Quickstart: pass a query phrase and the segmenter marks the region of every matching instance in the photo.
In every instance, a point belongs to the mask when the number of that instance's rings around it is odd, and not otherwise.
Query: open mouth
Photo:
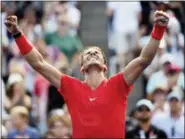
[[[88,60],[95,59],[97,60],[99,58],[96,56],[90,56],[88,59]]]

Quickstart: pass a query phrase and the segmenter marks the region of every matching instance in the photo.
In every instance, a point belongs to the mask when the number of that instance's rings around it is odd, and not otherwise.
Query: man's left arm
[[[151,35],[152,36],[149,42],[143,49],[141,52],[140,56],[135,59],[128,64],[125,68],[123,72],[123,75],[126,82],[128,86],[132,85],[138,77],[139,77],[146,67],[150,65],[157,51],[160,41],[161,40],[166,29],[166,27],[168,23],[169,19],[168,15],[164,12],[160,11],[156,11],[154,15],[155,20],[154,20],[155,22]]]

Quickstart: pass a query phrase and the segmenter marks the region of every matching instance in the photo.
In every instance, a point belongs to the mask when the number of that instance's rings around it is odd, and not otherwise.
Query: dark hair
[[[107,60],[105,56],[105,54],[100,47],[96,46],[89,46],[85,49],[84,49],[80,56],[80,65],[83,66],[83,61],[82,63],[83,59],[83,56],[85,51],[89,49],[93,49],[91,48],[99,50],[102,54],[103,55],[104,63],[105,64],[107,64]]]
[[[13,90],[14,92],[14,86],[17,84],[15,83],[14,83],[10,85],[7,90],[7,95],[9,99],[12,99],[14,96]]]

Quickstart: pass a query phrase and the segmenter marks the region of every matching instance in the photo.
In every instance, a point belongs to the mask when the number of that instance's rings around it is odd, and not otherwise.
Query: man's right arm
[[[42,75],[50,82],[56,87],[59,88],[61,87],[61,82],[60,82],[62,74],[55,68],[45,61],[41,54],[30,44],[19,28],[17,22],[17,17],[15,16],[9,16],[6,18],[5,25],[6,25],[9,32],[13,35],[18,46],[22,55],[24,56],[27,61],[32,67],[34,69]]]
[[[55,86],[55,87],[60,88],[60,84],[61,84],[60,82],[62,74],[63,73],[61,73],[55,68],[44,60],[40,53],[34,48],[30,51],[30,52],[24,55],[26,60],[27,60],[27,61],[32,67],[34,69],[42,75],[51,83]]]

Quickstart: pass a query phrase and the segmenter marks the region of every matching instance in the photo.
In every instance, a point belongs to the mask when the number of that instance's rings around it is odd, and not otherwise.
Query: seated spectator
[[[48,122],[48,130],[52,132],[56,138],[64,138],[71,137],[71,133],[70,133],[71,131],[69,130],[71,130],[67,119],[68,119],[65,115],[63,110],[61,109],[56,109],[52,111],[51,110],[50,116]]]
[[[6,111],[10,111],[12,107],[16,106],[20,105],[18,106],[23,106],[27,108],[29,111],[31,107],[31,100],[30,96],[29,96],[26,94],[23,82],[23,79],[21,75],[17,73],[13,73],[11,74],[10,75],[8,79],[8,83],[7,98],[6,103],[4,104],[6,109],[8,110]]]
[[[168,71],[167,78],[168,76],[168,86],[171,91],[174,86],[178,86],[182,89],[184,90],[184,74],[181,70],[181,69],[178,65],[174,64],[170,64],[172,65],[169,65],[167,69]]]
[[[107,15],[110,16],[114,15],[112,23],[113,27],[113,35],[110,36],[114,37],[110,39],[114,41],[115,42],[111,42],[114,47],[113,49],[116,51],[117,57],[118,58],[117,62],[119,65],[119,71],[123,69],[133,58],[133,49],[135,49],[138,41],[138,26],[141,19],[141,6],[139,2],[122,2],[108,1],[107,4]],[[128,21],[126,22],[125,23],[125,18]],[[109,34],[108,34],[109,36],[111,35]],[[129,24],[126,23],[128,22]]]
[[[80,22],[81,18],[81,14],[80,10],[79,10],[73,5],[69,2],[65,1],[62,1],[58,2],[45,2],[45,6],[44,11],[45,11],[44,20],[45,20],[44,23],[45,32],[47,33],[56,31],[57,30],[56,19],[59,16],[65,16],[69,22],[69,34],[73,36],[76,36],[78,32]]]
[[[158,81],[160,82],[157,82],[153,91],[152,90],[152,94],[148,94],[148,98],[154,103],[154,109],[152,113],[153,113],[153,117],[159,114],[165,113],[169,111],[169,106],[167,102],[166,103],[166,99],[168,94],[168,89],[166,85],[162,82]]]
[[[172,55],[171,55],[167,53],[165,53],[165,54],[161,56],[160,61],[161,69],[158,71],[152,74],[148,81],[146,88],[146,90],[147,94],[151,94],[151,93],[154,89],[156,85],[157,84],[155,83],[160,81],[161,84],[163,82],[165,85],[166,87],[168,83],[167,79],[168,80],[167,76],[168,74],[168,64],[169,66],[172,62],[173,64],[173,59]]]
[[[79,25],[81,18],[81,14],[80,10],[79,10],[74,6],[70,3],[66,1],[60,1],[56,6],[56,14],[66,16],[68,20],[69,26],[69,33],[73,36],[77,35],[77,30],[78,32]]]
[[[168,101],[170,106],[170,112],[162,115],[158,115],[157,117],[153,118],[152,119],[152,123],[159,128],[163,130],[167,133],[168,138],[184,138],[184,116],[181,111],[182,111],[182,99],[178,93],[176,92],[171,92],[168,97]]]
[[[26,107],[21,106],[17,106],[12,108],[10,114],[11,112],[11,121],[13,125],[13,129],[10,131],[8,131],[8,138],[39,138],[40,136],[37,130],[33,128],[28,125],[29,116],[28,109],[27,111]]]
[[[58,28],[56,32],[52,33],[46,34],[45,38],[45,42],[49,45],[53,45],[60,49],[60,51],[64,53],[67,57],[70,62],[72,58],[75,53],[82,49],[82,45],[80,40],[77,36],[75,37],[70,35],[68,30],[69,24],[67,19],[62,17],[63,16],[59,16],[57,20]]]
[[[153,105],[149,100],[143,99],[141,100],[139,100],[136,105],[137,112],[138,126],[137,126],[133,129],[127,132],[126,133],[126,138],[164,138],[162,139],[167,138],[167,137],[166,133],[162,130],[159,129],[155,126],[151,124],[151,119],[152,115]]]

